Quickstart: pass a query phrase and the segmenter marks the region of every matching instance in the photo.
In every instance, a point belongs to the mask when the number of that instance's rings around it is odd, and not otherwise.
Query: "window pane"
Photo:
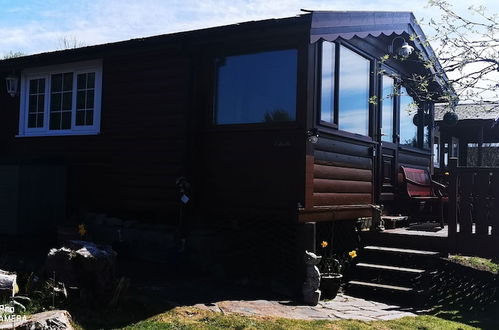
[[[86,116],[85,121],[86,119],[86,125],[93,125],[93,112],[94,114],[93,110],[87,110],[86,112]]]
[[[229,124],[291,121],[295,120],[296,112],[297,50],[285,50],[227,57],[220,60],[217,70],[217,84],[215,114],[215,124]]]
[[[88,89],[92,89],[95,88],[95,73],[93,72],[91,72],[87,74],[87,87]]]
[[[95,88],[94,90],[95,82],[95,73],[84,73],[82,74],[78,74],[77,79],[77,102],[76,107],[77,113],[76,122],[76,126],[93,125],[93,116],[94,102]]]
[[[85,89],[86,87],[87,81],[86,83],[87,77],[87,75],[85,74],[79,74],[77,77],[77,88],[80,89]]]
[[[30,94],[34,94],[38,92],[38,80],[36,79],[32,79],[34,80],[30,80],[29,85],[29,90]]]
[[[387,76],[383,76],[382,81],[382,97],[381,101],[382,109],[382,141],[394,142],[394,133],[393,129],[394,119],[394,79]]]
[[[36,127],[36,114],[29,114],[28,117],[28,127],[31,128]]]
[[[413,98],[409,95],[404,87],[400,87],[400,145],[406,146],[417,147],[417,127],[415,123],[417,120],[417,116],[415,120],[415,117],[418,112],[418,108]]]
[[[433,150],[433,154],[434,166],[438,168],[439,166],[440,168],[440,140],[438,136],[435,136],[434,139]]]
[[[321,120],[330,123],[334,123],[334,74],[335,52],[335,44],[330,42],[324,41],[322,44],[322,55],[321,78]]]
[[[86,102],[86,108],[93,108],[94,106],[94,92],[93,90],[89,90],[87,93]]]
[[[66,92],[62,94],[62,110],[71,110],[72,106],[72,93],[70,92]]]
[[[70,129],[71,127],[71,112],[62,112],[61,125],[61,129]]]
[[[29,128],[38,128],[43,127],[43,118],[45,107],[45,87],[45,81],[44,77],[39,79],[33,79],[29,81],[28,104],[27,109],[29,116],[28,115],[27,126]]]
[[[76,114],[76,125],[84,125],[85,123],[85,111],[77,111]]]
[[[339,129],[363,135],[369,135],[369,89],[370,67],[370,61],[345,47],[340,46],[339,81]]]
[[[430,141],[431,135],[431,119],[429,109],[425,109],[423,114],[423,118],[424,124],[423,122],[424,127],[423,134],[424,141],[423,142],[423,148],[428,150],[430,149],[430,145],[431,139]]]
[[[50,110],[52,111],[56,111],[61,110],[61,100],[62,94],[60,93],[52,93],[51,98],[51,103]]]
[[[61,113],[60,112],[50,113],[50,123],[49,128],[52,130],[59,130],[60,128],[61,117]]]
[[[72,90],[73,82],[73,73],[65,73],[63,79],[63,90],[66,91],[70,91]]]
[[[78,91],[77,94],[77,109],[84,109],[85,107],[85,100],[86,98],[85,91]]]
[[[51,91],[54,92],[60,92],[62,89],[62,74],[53,74],[51,78]]]
[[[29,98],[29,103],[28,112],[31,113],[36,112],[38,107],[37,106],[38,96],[36,95],[30,95]]]

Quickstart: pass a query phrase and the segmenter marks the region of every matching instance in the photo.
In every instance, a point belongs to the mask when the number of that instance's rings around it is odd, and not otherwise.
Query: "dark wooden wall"
[[[372,203],[373,196],[372,195],[373,165],[371,147],[368,145],[349,142],[343,140],[337,137],[333,138],[322,137],[315,147],[314,154],[314,179],[313,206],[367,204]]]
[[[2,120],[0,124],[1,140],[0,157],[14,161],[24,159],[55,161],[68,167],[68,215],[82,211],[103,212],[113,215],[164,222],[167,217],[175,215],[178,208],[175,179],[182,174],[185,160],[186,136],[185,124],[190,100],[190,72],[189,59],[174,50],[165,49],[132,55],[103,56],[103,73],[101,131],[100,135],[73,136],[30,137],[14,138],[18,131],[19,99],[9,100],[9,96],[2,94],[2,104],[8,104],[8,109],[3,109],[8,116],[8,120]]]
[[[189,214],[197,214],[201,217],[223,218],[224,214],[246,217],[251,213],[274,214],[289,221],[296,217],[297,204],[303,200],[304,160],[305,129],[304,124],[306,79],[298,79],[297,94],[297,121],[288,125],[266,127],[242,127],[231,129],[213,127],[210,118],[214,87],[214,76],[206,75],[212,69],[214,57],[287,48],[299,48],[299,77],[305,77],[307,58],[305,50],[308,43],[307,20],[293,18],[278,24],[273,20],[254,26],[250,23],[175,35],[67,51],[62,54],[36,56],[20,62],[24,65],[37,66],[96,59],[103,59],[103,77],[101,131],[99,135],[35,137],[17,137],[19,120],[19,97],[12,99],[2,89],[1,98],[5,120],[0,121],[0,157],[15,162],[28,159],[36,162],[49,160],[68,167],[68,216],[85,211],[106,213],[111,216],[166,223],[177,223],[180,208],[179,195],[175,182],[179,176],[185,176],[193,184]]]

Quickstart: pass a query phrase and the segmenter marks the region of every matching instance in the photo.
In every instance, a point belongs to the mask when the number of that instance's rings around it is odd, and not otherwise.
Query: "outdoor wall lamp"
[[[405,39],[401,36],[396,36],[392,41],[390,46],[389,44],[388,50],[390,54],[394,54],[405,57],[411,55],[414,50],[414,48],[407,43]],[[403,41],[402,45],[394,52],[394,41],[398,39],[402,39]]]
[[[10,74],[5,78],[6,84],[7,92],[11,97],[15,97],[17,95],[18,89],[18,85],[19,79],[16,75],[12,74]]]
[[[319,133],[317,129],[318,128],[312,128],[307,131],[307,138],[308,142],[313,143],[311,144],[316,144],[318,141],[319,137]]]

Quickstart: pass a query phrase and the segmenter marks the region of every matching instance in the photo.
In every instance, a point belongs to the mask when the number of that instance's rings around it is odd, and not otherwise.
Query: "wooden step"
[[[418,250],[410,249],[394,248],[390,247],[374,246],[366,246],[365,245],[364,250],[371,251],[375,251],[391,253],[402,254],[410,255],[429,256],[434,256],[436,257],[440,255],[440,252],[430,251]]]
[[[358,281],[349,281],[348,284],[357,286],[368,287],[374,289],[378,289],[389,290],[399,292],[412,292],[416,291],[413,288],[398,286],[383,284],[374,283]]]
[[[409,268],[393,266],[384,265],[367,263],[358,263],[357,262],[356,267],[372,269],[373,270],[381,270],[379,271],[385,270],[399,272],[418,274],[422,274],[426,271],[423,269]]]

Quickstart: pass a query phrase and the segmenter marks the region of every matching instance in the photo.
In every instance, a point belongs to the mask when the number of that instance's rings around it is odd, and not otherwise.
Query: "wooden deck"
[[[446,224],[443,229],[440,226],[440,224],[430,222],[428,223],[411,224],[410,226],[392,229],[385,229],[382,233],[391,234],[407,235],[416,236],[441,237],[445,238],[448,237],[448,227]]]
[[[364,231],[360,234],[364,245],[373,245],[389,247],[393,247],[411,249],[417,249],[442,252],[446,253],[449,249],[448,240],[448,227],[446,224],[442,230],[439,223],[426,222],[424,223],[419,223],[399,228],[391,229],[387,229],[378,232],[374,231]]]

